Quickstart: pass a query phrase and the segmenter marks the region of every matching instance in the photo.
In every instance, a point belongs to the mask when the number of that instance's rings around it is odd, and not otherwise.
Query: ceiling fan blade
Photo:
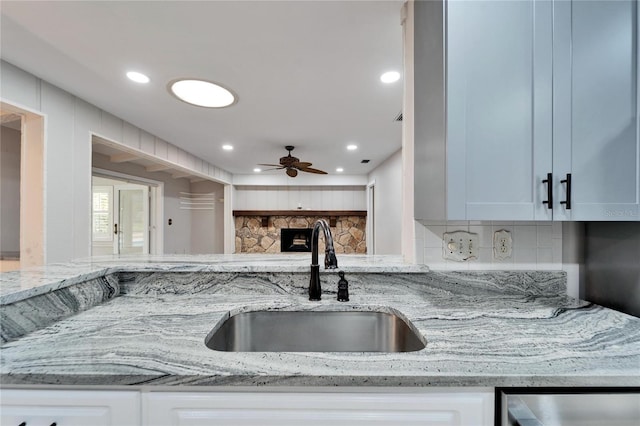
[[[292,168],[287,168],[286,173],[289,176],[293,178],[297,176],[298,172],[296,169]]]
[[[278,167],[274,168],[271,168],[262,170],[262,172],[277,170],[281,170],[285,168],[283,167]]]
[[[298,168],[298,169],[302,169],[310,167],[313,164],[309,162],[298,162],[300,161],[293,163],[292,166]]]
[[[306,172],[318,174],[328,174],[327,172],[317,169],[308,167],[306,168],[302,168],[299,170]]]
[[[285,168],[285,167],[281,165],[271,164],[263,164],[261,163],[256,165],[266,166],[277,167],[281,168]]]

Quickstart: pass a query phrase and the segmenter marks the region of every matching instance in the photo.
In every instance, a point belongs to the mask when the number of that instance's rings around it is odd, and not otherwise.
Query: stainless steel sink
[[[361,311],[255,311],[241,313],[232,316],[220,323],[210,332],[205,340],[206,347],[218,351],[257,352],[401,352],[416,351],[424,348],[426,342],[415,328],[396,315],[383,312]]]

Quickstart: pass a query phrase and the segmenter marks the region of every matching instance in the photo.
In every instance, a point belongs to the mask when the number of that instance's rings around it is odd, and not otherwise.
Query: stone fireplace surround
[[[267,215],[264,211],[262,215],[245,211],[234,211],[235,221],[235,253],[281,253],[281,244],[280,229],[285,228],[312,228],[317,219],[325,219],[328,223],[330,218],[335,219],[335,226],[330,226],[334,242],[336,253],[348,254],[349,253],[366,254],[366,212],[359,211],[325,214],[315,211],[295,211],[275,211]],[[319,249],[322,254],[324,250],[324,237],[319,237]],[[268,224],[262,227],[263,220]]]

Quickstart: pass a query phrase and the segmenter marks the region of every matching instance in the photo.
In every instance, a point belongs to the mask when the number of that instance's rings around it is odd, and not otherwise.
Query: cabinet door
[[[541,203],[546,199],[546,185],[542,183],[552,166],[552,8],[549,0],[501,1],[478,0],[474,1],[453,1],[447,3],[447,219],[456,220],[548,220],[552,218],[551,207]]]
[[[554,220],[639,220],[640,195],[639,184],[640,145],[638,135],[638,6],[636,0],[596,0],[592,1],[555,1],[554,7],[554,173],[556,194]],[[566,201],[567,184],[559,182],[571,173],[571,210],[559,202]]]
[[[28,426],[49,426],[53,424],[60,426],[140,426],[140,412],[139,393],[134,392],[78,391],[44,390],[0,390],[1,402],[0,425],[17,426],[24,423]]]
[[[419,425],[423,426],[434,425],[444,426],[449,425],[489,426],[493,424],[493,394],[489,392],[461,392],[452,393],[412,393],[408,394],[384,393],[355,393],[333,392],[329,393],[241,392],[213,393],[174,393],[154,392],[143,395],[143,425],[148,426],[208,426],[213,425],[236,426],[282,426],[291,425],[320,426]]]

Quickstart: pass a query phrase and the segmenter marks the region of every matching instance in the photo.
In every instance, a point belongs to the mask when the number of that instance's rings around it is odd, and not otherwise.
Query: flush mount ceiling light
[[[357,145],[353,144],[351,144],[347,146],[347,150],[353,151],[358,149]]]
[[[254,168],[253,171],[256,172],[260,172],[263,170],[260,168]]]
[[[388,71],[390,72],[386,72],[381,75],[380,80],[384,83],[392,83],[398,81],[400,78],[400,73],[396,71]]]
[[[339,168],[336,168],[336,172],[339,172],[340,173],[344,171],[345,170],[341,167],[337,167]]]
[[[236,102],[236,97],[232,92],[218,84],[204,80],[192,79],[181,79],[169,83],[169,89],[171,93],[179,99],[187,103],[198,106],[210,108],[220,108],[229,106]]]
[[[130,71],[126,73],[126,76],[131,80],[135,82],[144,84],[149,83],[150,79],[149,77],[144,74],[134,71]]]
[[[233,150],[233,146],[228,144],[226,144],[222,146],[222,149],[228,151],[229,151]]]

